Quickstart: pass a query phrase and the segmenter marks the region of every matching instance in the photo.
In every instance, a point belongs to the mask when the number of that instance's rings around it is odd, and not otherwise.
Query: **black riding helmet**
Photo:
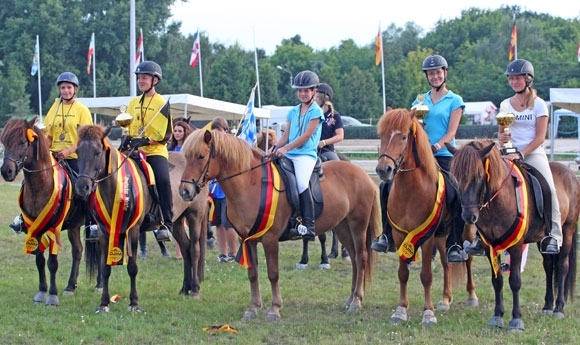
[[[427,71],[440,68],[443,68],[443,70],[447,70],[448,68],[448,64],[445,58],[440,55],[435,54],[435,55],[428,56],[423,62],[422,66],[422,70],[424,71],[426,78],[428,73]],[[438,92],[443,86],[446,82],[446,75],[445,78],[442,84],[438,87],[435,88]],[[430,82],[428,83],[432,86]]]
[[[59,75],[56,81],[57,86],[58,85],[62,82],[68,82],[72,84],[77,87],[79,86],[79,82],[77,76],[71,72],[63,72],[63,73]]]
[[[324,83],[320,83],[318,86],[317,92],[322,93],[328,96],[330,101],[332,101],[333,95],[333,90],[328,84]]]
[[[135,74],[147,74],[156,77],[160,80],[162,79],[162,71],[160,65],[153,61],[143,61],[136,67]]]
[[[524,75],[528,76],[526,79],[526,88],[531,87],[534,79],[534,68],[532,64],[528,61],[524,59],[516,59],[508,64],[505,73],[506,76],[519,75]],[[515,92],[520,93],[526,92],[524,88],[523,90]]]
[[[319,84],[319,79],[316,73],[306,70],[298,73],[295,77],[292,86],[293,89],[316,88]]]

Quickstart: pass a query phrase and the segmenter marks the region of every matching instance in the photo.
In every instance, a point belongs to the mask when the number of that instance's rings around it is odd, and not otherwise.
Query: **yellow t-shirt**
[[[147,155],[159,155],[168,158],[168,151],[165,143],[159,143],[166,139],[166,135],[173,133],[173,127],[171,117],[167,117],[158,111],[165,105],[166,101],[161,95],[156,93],[153,97],[145,97],[142,104],[140,102],[141,96],[136,97],[131,100],[126,111],[131,114],[133,118],[128,129],[130,137],[146,137],[156,141],[151,145],[139,148]],[[144,132],[141,136],[140,129],[144,128]]]
[[[63,104],[58,97],[49,110],[44,120],[44,124],[46,127],[45,132],[47,136],[52,137],[52,141],[50,150],[57,152],[69,148],[78,142],[78,135],[77,131],[80,126],[93,124],[92,116],[89,110],[86,106],[75,100],[72,104]],[[78,158],[77,154],[73,152],[66,158],[73,159]]]

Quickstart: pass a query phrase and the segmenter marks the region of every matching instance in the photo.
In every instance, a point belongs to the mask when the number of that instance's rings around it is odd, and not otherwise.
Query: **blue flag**
[[[245,115],[243,120],[241,126],[239,137],[243,139],[253,148],[256,144],[256,121],[254,113],[254,109],[255,87],[251,90],[251,94],[247,106]]]
[[[34,50],[34,54],[31,69],[31,74],[32,76],[36,75],[37,72],[39,68],[39,39],[37,35],[36,40],[36,42]]]

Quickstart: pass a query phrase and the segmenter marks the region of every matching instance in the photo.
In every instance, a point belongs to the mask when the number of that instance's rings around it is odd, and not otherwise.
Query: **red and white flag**
[[[577,54],[578,56],[578,62],[580,62],[580,43],[579,41]]]
[[[191,53],[190,61],[189,65],[193,68],[196,66],[199,61],[200,57],[200,44],[199,33],[199,29],[198,29],[194,36],[194,41]]]
[[[142,60],[143,62],[144,57],[143,38],[143,33],[141,28],[140,30],[140,35],[138,40],[136,53],[135,64],[138,65]]]
[[[90,74],[91,69],[91,65],[92,59],[94,55],[95,50],[94,35],[94,31],[91,36],[91,39],[88,51],[87,58],[88,65],[87,66],[87,74]]]

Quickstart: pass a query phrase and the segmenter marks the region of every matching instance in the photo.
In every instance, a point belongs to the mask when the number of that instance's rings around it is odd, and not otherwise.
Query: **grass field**
[[[526,329],[523,333],[508,333],[504,330],[490,329],[486,325],[493,312],[494,303],[488,264],[484,258],[475,258],[475,277],[480,306],[472,309],[466,306],[466,294],[462,286],[455,288],[454,302],[449,312],[436,312],[438,324],[428,328],[421,326],[423,294],[416,263],[411,268],[409,322],[396,326],[389,323],[398,298],[397,259],[392,253],[379,255],[372,286],[367,290],[362,312],[348,313],[343,307],[350,288],[350,263],[340,259],[331,261],[331,271],[317,269],[320,252],[318,242],[311,245],[311,266],[302,272],[294,268],[302,250],[300,241],[281,243],[280,268],[280,282],[285,304],[281,312],[282,318],[278,323],[265,322],[265,313],[271,297],[262,251],[260,246],[260,280],[265,310],[256,321],[240,322],[241,317],[250,300],[249,285],[245,271],[236,263],[216,263],[217,249],[208,250],[205,280],[201,288],[202,299],[198,300],[178,296],[182,278],[182,261],[163,258],[149,235],[149,258],[139,260],[138,290],[143,313],[127,312],[129,280],[124,267],[114,267],[111,281],[111,293],[122,295],[118,304],[112,304],[110,314],[94,314],[100,297],[93,289],[95,282],[88,280],[82,267],[76,295],[72,297],[60,297],[61,304],[58,308],[32,304],[32,298],[39,285],[33,257],[22,253],[24,235],[13,234],[7,225],[18,212],[16,200],[19,188],[17,184],[2,183],[0,187],[0,257],[2,264],[2,278],[0,282],[0,344],[289,344],[491,344],[580,344],[577,324],[580,314],[577,301],[565,307],[566,318],[562,320],[540,315],[544,291],[544,279],[540,256],[536,248],[532,246],[527,267],[522,279],[521,301]],[[64,235],[57,283],[62,293],[70,268],[70,246]],[[442,267],[436,263],[432,298],[437,302],[441,294]],[[239,334],[212,331],[204,332],[203,327],[228,324],[238,330]],[[505,323],[511,318],[511,296],[507,282],[504,287],[506,307]]]

